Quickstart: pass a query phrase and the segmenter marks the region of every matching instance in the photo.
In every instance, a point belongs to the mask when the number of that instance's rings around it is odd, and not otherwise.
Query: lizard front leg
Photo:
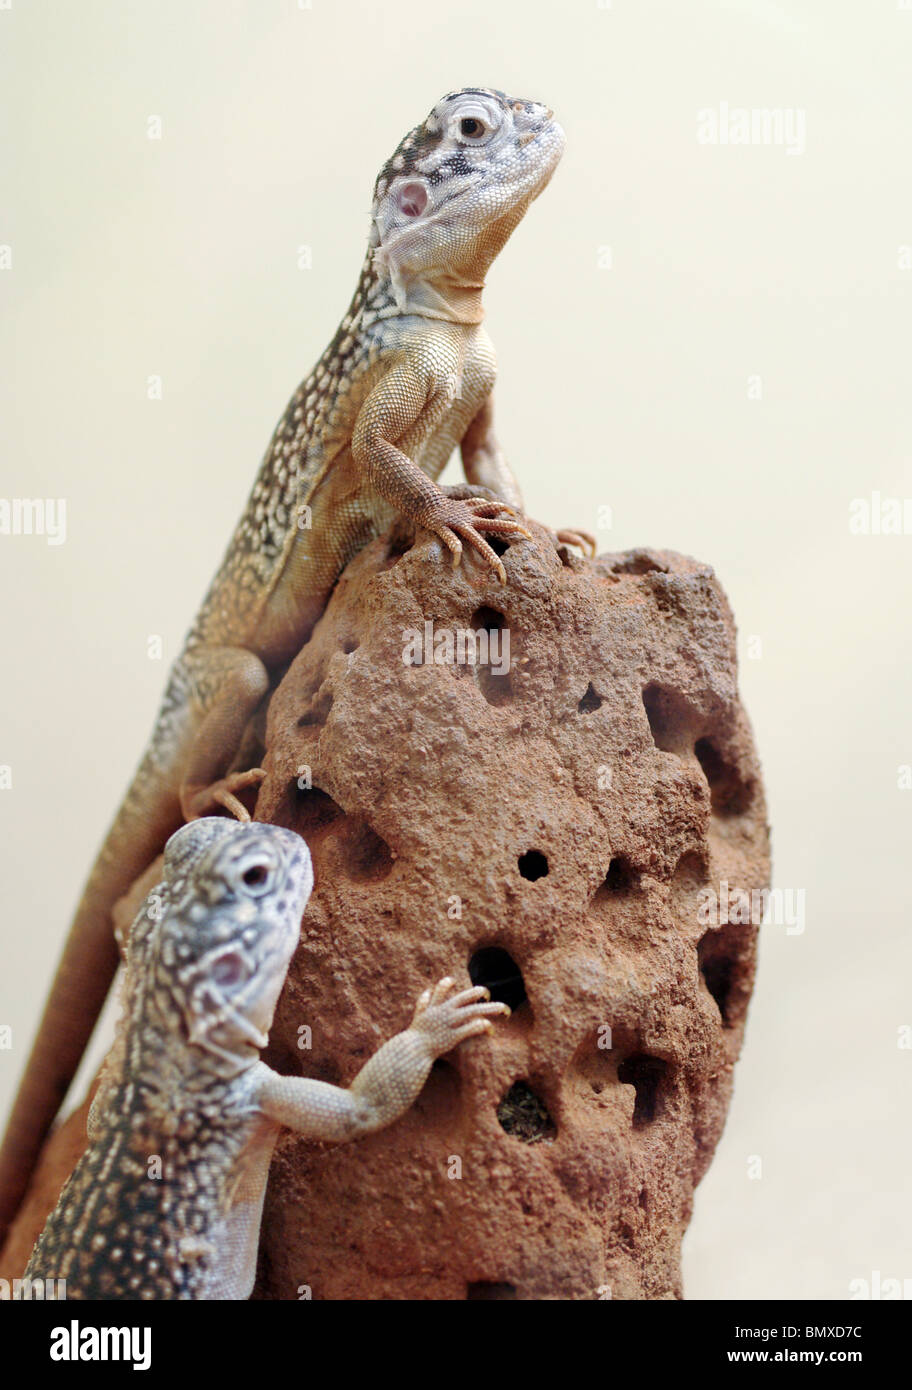
[[[228,810],[240,821],[250,821],[250,815],[237,796],[238,792],[262,780],[266,773],[259,767],[228,773],[228,769],[239,748],[247,724],[269,687],[268,673],[261,660],[247,649],[227,647],[199,647],[188,649],[181,659],[199,705],[203,712],[187,757],[180,789],[181,809],[186,821],[210,814],[220,806]]]
[[[523,505],[519,488],[496,437],[493,427],[493,402],[490,393],[467,429],[461,444],[461,455],[465,474],[469,484],[482,486],[503,499],[513,508],[522,511]],[[575,546],[594,556],[597,548],[595,538],[585,531],[574,528],[551,531],[557,542]]]
[[[436,534],[450,550],[455,565],[460,562],[464,541],[480,554],[503,582],[507,582],[504,567],[482,533],[506,537],[531,539],[531,534],[520,522],[492,514],[512,509],[487,497],[456,497],[448,495],[397,444],[421,440],[450,408],[451,398],[438,382],[422,377],[418,369],[406,363],[393,368],[370,393],[358,414],[352,437],[352,456],[378,492],[411,522]]]
[[[410,1027],[387,1041],[363,1067],[347,1090],[315,1079],[280,1076],[263,1065],[263,1076],[257,1100],[265,1116],[311,1140],[342,1142],[384,1128],[401,1116],[416,1099],[435,1060],[465,1039],[491,1029],[491,1017],[511,1013],[507,1005],[491,1001],[484,987],[472,987],[454,994],[455,982],[447,977],[421,995]]]

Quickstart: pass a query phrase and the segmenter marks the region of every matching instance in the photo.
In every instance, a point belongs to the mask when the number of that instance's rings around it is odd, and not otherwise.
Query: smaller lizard
[[[434,1060],[467,1038],[491,1029],[491,1016],[510,1012],[479,986],[458,991],[449,977],[421,994],[410,1026],[383,1045],[346,1089],[313,1079],[277,1074],[259,1059],[299,935],[300,919],[314,883],[309,852],[300,836],[275,826],[209,817],[186,824],[167,841],[162,882],[150,895],[132,926],[127,949],[122,1018],[88,1118],[89,1142],[32,1252],[25,1279],[66,1280],[66,1298],[145,1300],[186,1299],[245,1300],[252,1290],[267,1174],[276,1139],[284,1125],[311,1140],[340,1142],[379,1130],[400,1117],[417,1098]]]

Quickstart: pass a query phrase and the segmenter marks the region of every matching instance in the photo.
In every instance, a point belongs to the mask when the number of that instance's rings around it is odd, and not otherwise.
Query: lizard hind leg
[[[203,712],[188,754],[180,790],[181,811],[187,821],[209,815],[221,808],[228,811],[238,820],[248,821],[252,818],[237,793],[260,783],[266,775],[261,767],[229,771],[241,744],[246,727],[269,689],[268,673],[262,661],[253,653],[241,648],[198,648],[185,653],[183,658]]]
[[[577,547],[592,559],[597,553],[597,543],[595,538],[589,533],[579,528],[574,527],[569,529],[560,529],[553,533],[560,544]]]

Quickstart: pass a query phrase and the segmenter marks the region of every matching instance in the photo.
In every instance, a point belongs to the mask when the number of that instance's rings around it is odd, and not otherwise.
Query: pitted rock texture
[[[390,1130],[337,1149],[282,1136],[267,1192],[256,1297],[275,1298],[575,1299],[681,1297],[680,1246],[693,1195],[722,1130],[754,974],[757,929],[750,925],[707,926],[701,890],[765,887],[769,869],[764,799],[750,728],[736,696],[735,626],[711,569],[672,553],[639,551],[587,561],[554,546],[539,527],[534,539],[505,549],[506,587],[470,559],[454,572],[431,541],[401,553],[387,539],[373,543],[350,564],[311,640],[290,667],[270,704],[258,818],[295,828],[310,844],[317,880],[266,1057],[276,1067],[346,1084],[383,1039],[406,1024],[417,992],[444,973],[486,984],[515,1008],[511,1020],[438,1061],[416,1106]],[[438,645],[462,629],[509,635],[509,673],[470,664],[409,664],[429,622]]]
[[[292,664],[271,700],[257,818],[296,828],[310,844],[317,881],[265,1058],[278,1069],[347,1084],[381,1042],[408,1023],[417,993],[444,974],[485,983],[514,1009],[511,1019],[438,1061],[416,1106],[389,1130],[340,1148],[281,1137],[267,1192],[256,1297],[351,1299],[656,1299],[681,1297],[680,1248],[693,1196],[723,1127],[754,974],[756,928],[707,924],[700,893],[760,889],[768,882],[768,840],[761,780],[747,721],[736,696],[735,626],[711,569],[672,553],[641,551],[586,560],[560,549],[534,524],[535,539],[504,550],[509,584],[502,586],[469,557],[455,572],[431,540],[403,552],[390,540],[375,541],[350,564],[310,642]],[[3,1255],[0,1276],[17,1277],[84,1143],[86,1105],[53,1135]],[[405,664],[404,653],[428,621],[437,636],[469,630],[509,634],[509,674],[481,664]],[[153,867],[117,910],[122,931],[157,875]],[[239,761],[260,761],[254,735]]]

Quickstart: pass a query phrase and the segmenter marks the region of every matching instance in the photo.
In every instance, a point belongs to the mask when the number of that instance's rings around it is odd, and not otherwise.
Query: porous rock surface
[[[643,550],[586,560],[560,548],[534,523],[535,539],[505,548],[506,587],[470,557],[454,572],[431,540],[403,552],[388,537],[372,544],[350,564],[311,640],[289,668],[270,702],[257,818],[297,829],[311,845],[316,883],[265,1058],[278,1069],[347,1084],[381,1042],[408,1023],[418,993],[444,974],[484,983],[515,1008],[510,1019],[438,1061],[416,1106],[390,1129],[343,1147],[309,1144],[286,1132],[279,1141],[266,1199],[256,1298],[655,1299],[681,1297],[680,1248],[693,1197],[724,1124],[755,969],[756,927],[706,922],[700,892],[765,887],[769,869],[764,797],[750,730],[736,693],[735,626],[712,569],[676,554]],[[53,1136],[5,1253],[3,1274],[17,1274],[80,1148],[85,1108]],[[470,630],[509,635],[509,674],[483,664],[407,664],[428,621],[435,635]],[[139,888],[120,913],[121,926],[139,902]]]
[[[438,1061],[416,1106],[391,1129],[345,1147],[313,1145],[287,1133],[280,1139],[266,1201],[256,1297],[273,1298],[664,1298],[681,1296],[680,1246],[693,1198],[723,1127],[754,972],[757,929],[749,925],[706,926],[699,892],[720,883],[756,890],[768,883],[768,838],[759,766],[736,688],[735,632],[728,604],[710,568],[675,554],[643,551],[586,560],[560,549],[536,526],[534,541],[505,549],[506,587],[470,558],[454,573],[431,540],[401,554],[386,540],[374,542],[350,564],[310,642],[294,661],[271,701],[257,817],[299,830],[312,849],[316,884],[266,1056],[276,1067],[346,1084],[381,1041],[406,1024],[417,993],[444,973],[486,984],[515,1008],[510,1020]],[[428,620],[439,644],[460,629],[510,634],[510,674],[483,665],[411,663]]]

